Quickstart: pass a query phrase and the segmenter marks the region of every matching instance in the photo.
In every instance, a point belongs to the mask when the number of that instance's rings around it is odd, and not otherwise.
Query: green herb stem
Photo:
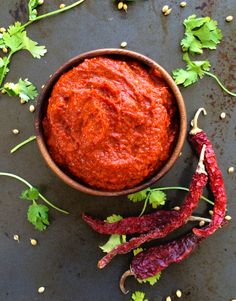
[[[0,176],[5,176],[10,177],[16,179],[21,182],[23,183],[30,188],[33,188],[33,186],[28,182],[24,179],[19,176],[18,176],[14,174],[4,172],[0,172]],[[65,214],[69,214],[70,213],[58,207],[53,204],[40,193],[39,192],[39,197],[46,203],[51,207],[60,212]]]
[[[23,25],[22,24],[22,28],[25,28],[34,22],[38,21],[45,18],[53,16],[57,14],[62,13],[75,7],[83,3],[86,0],[81,0],[79,1],[78,1],[70,5],[66,6],[65,7],[48,13],[41,15],[38,16],[34,19],[29,21]]]
[[[236,93],[229,91],[223,84],[216,75],[213,74],[209,72],[205,71],[204,72],[205,74],[215,79],[221,88],[227,93],[232,96],[236,97]]]
[[[146,210],[149,199],[149,196],[147,196],[147,198],[145,200],[144,205],[141,212],[139,216],[140,217],[144,214],[145,210]]]
[[[0,80],[0,87],[1,87],[5,77],[6,68],[7,68],[10,62],[10,60],[11,58],[14,53],[14,52],[11,51],[7,57],[7,59],[5,65],[4,65]]]
[[[173,190],[178,190],[185,191],[189,192],[189,189],[185,187],[180,187],[176,186],[178,187],[159,187],[152,190],[156,191],[154,190],[158,191]],[[212,205],[214,205],[214,202],[213,202],[207,198],[203,196],[201,196],[201,199]]]
[[[17,145],[12,149],[10,151],[11,154],[15,153],[16,151],[25,145],[35,140],[36,140],[36,136],[32,136],[30,137]]]

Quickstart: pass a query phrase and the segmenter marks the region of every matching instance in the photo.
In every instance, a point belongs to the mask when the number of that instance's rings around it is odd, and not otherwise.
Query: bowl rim
[[[70,186],[78,190],[91,195],[102,196],[117,196],[130,194],[145,189],[156,182],[168,172],[174,164],[178,158],[185,140],[187,128],[187,121],[186,110],[184,100],[180,91],[176,84],[170,75],[165,69],[152,59],[144,55],[134,51],[124,49],[112,48],[107,48],[101,49],[94,50],[77,55],[66,62],[53,73],[49,78],[42,89],[37,101],[37,105],[35,115],[35,121],[34,123],[37,143],[40,151],[50,169],[61,179]],[[42,125],[42,117],[45,104],[45,101],[48,101],[48,94],[50,94],[53,87],[60,77],[60,76],[74,67],[86,59],[99,56],[114,56],[127,57],[138,61],[152,69],[155,68],[161,73],[164,79],[168,84],[175,98],[179,112],[179,134],[175,146],[171,155],[164,166],[152,176],[142,183],[131,188],[125,189],[118,191],[105,191],[90,187],[78,182],[62,171],[52,158],[49,153],[44,137]]]

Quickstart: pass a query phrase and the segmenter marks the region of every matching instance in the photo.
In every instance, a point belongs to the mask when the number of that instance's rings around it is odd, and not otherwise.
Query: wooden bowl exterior
[[[115,196],[131,194],[146,188],[153,184],[167,173],[175,163],[178,158],[185,140],[187,125],[185,104],[181,93],[172,78],[164,68],[151,59],[141,54],[129,50],[119,49],[100,49],[81,54],[73,58],[60,67],[49,79],[46,83],[39,96],[37,106],[35,117],[35,128],[38,146],[45,160],[54,173],[70,186],[78,190],[92,195],[103,196]],[[152,69],[158,69],[174,94],[178,108],[179,114],[179,133],[172,154],[164,166],[155,174],[138,185],[132,188],[126,189],[119,191],[103,191],[85,185],[74,179],[62,171],[58,165],[53,160],[48,151],[43,131],[42,122],[45,112],[47,106],[47,102],[50,97],[53,87],[60,77],[63,74],[82,62],[86,59],[96,57],[99,56],[114,56],[119,58],[136,60]]]

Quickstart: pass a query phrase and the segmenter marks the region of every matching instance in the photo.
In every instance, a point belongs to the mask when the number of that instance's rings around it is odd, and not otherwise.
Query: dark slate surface
[[[126,216],[139,213],[140,206],[128,203],[126,197],[110,198],[98,198],[83,194],[70,188],[60,181],[48,168],[42,158],[35,143],[29,145],[14,155],[9,154],[10,148],[33,133],[33,116],[28,110],[26,105],[22,106],[16,100],[0,95],[0,170],[16,173],[26,178],[57,204],[71,212],[70,217],[51,211],[52,224],[45,233],[36,232],[26,220],[26,205],[24,201],[19,200],[19,194],[24,189],[23,185],[11,179],[1,177],[0,216],[0,301],[34,301],[38,300],[53,301],[112,301],[129,300],[131,296],[124,296],[119,292],[118,283],[120,275],[127,269],[131,256],[118,256],[104,271],[99,271],[96,267],[97,260],[103,255],[97,246],[105,242],[106,238],[91,231],[81,220],[81,212],[85,211],[99,217],[105,217],[113,213],[118,213]],[[191,1],[185,9],[179,8],[178,1],[169,1],[173,11],[169,17],[163,17],[160,11],[165,2],[156,0],[138,1],[130,7],[128,14],[117,11],[112,0],[86,1],[82,6],[64,14],[40,22],[28,28],[30,36],[48,47],[48,54],[42,60],[33,60],[28,53],[20,53],[14,56],[8,79],[14,81],[21,77],[27,77],[40,87],[57,68],[68,59],[82,52],[94,49],[109,47],[119,47],[121,41],[127,41],[129,49],[148,55],[170,71],[182,64],[179,43],[183,33],[182,22],[184,18],[194,13],[201,15],[209,15],[218,20],[225,38],[217,50],[206,54],[212,62],[213,69],[230,88],[236,90],[235,76],[236,72],[236,28],[235,21],[229,24],[225,23],[225,16],[231,14],[236,17],[236,0],[211,0]],[[201,124],[213,141],[226,182],[229,202],[228,208],[233,220],[228,227],[220,231],[203,243],[191,257],[181,264],[172,266],[164,272],[158,284],[153,287],[138,284],[134,279],[130,279],[127,284],[131,291],[139,289],[145,291],[149,301],[164,300],[165,296],[174,294],[175,290],[179,288],[184,292],[183,301],[196,301],[200,300],[221,301],[236,298],[235,279],[236,275],[235,194],[235,175],[227,175],[227,167],[236,165],[236,105],[235,98],[224,95],[211,78],[205,78],[201,82],[187,89],[182,89],[185,98],[189,122],[198,107],[204,105],[208,111],[208,118],[201,118]],[[174,167],[157,185],[188,185],[196,162],[187,141],[184,147],[183,154]],[[0,0],[0,25],[5,27],[16,20],[24,21],[26,17],[26,0]],[[60,0],[47,1],[42,10],[49,10],[57,7]],[[176,204],[183,195],[174,193],[169,194],[172,201],[169,206]],[[33,249],[29,242],[30,237],[38,238],[39,245]],[[37,295],[37,288],[44,285],[47,289],[43,295]],[[15,137],[10,130],[14,128],[20,128],[21,134]],[[223,121],[218,117],[223,110],[227,113],[227,118]],[[12,239],[14,234],[19,234],[21,239],[19,244]]]

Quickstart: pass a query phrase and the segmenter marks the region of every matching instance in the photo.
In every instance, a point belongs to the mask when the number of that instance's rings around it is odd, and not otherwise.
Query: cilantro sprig
[[[184,69],[177,69],[173,71],[173,76],[177,84],[183,84],[185,88],[186,87],[198,81],[199,77],[201,80],[205,74],[205,72],[209,71],[211,66],[210,62],[208,60],[202,61],[191,61],[187,52],[183,55],[183,59],[187,64],[186,70]]]
[[[128,197],[129,200],[135,203],[144,201],[144,205],[141,214],[140,212],[140,217],[144,213],[148,204],[150,204],[154,210],[155,209],[158,208],[157,207],[165,205],[166,199],[166,194],[158,189],[153,189],[150,188],[143,190],[133,194],[129,194]]]
[[[25,102],[27,102],[30,100],[32,100],[38,96],[38,93],[36,87],[26,78],[25,80],[19,79],[18,83],[15,84],[10,82],[5,84],[3,87],[2,91],[3,93],[7,93],[10,96],[17,96]]]
[[[27,79],[23,80],[21,79],[16,83],[6,83],[4,86],[3,84],[7,75],[9,71],[9,67],[11,60],[12,56],[16,53],[23,50],[30,52],[33,57],[39,59],[45,55],[47,51],[46,47],[38,45],[38,43],[29,38],[26,29],[26,27],[35,22],[48,17],[64,12],[73,8],[79,5],[86,0],[77,1],[72,4],[65,7],[45,14],[39,15],[37,10],[39,6],[43,3],[41,0],[29,0],[28,5],[28,22],[22,24],[18,21],[13,24],[9,26],[7,30],[0,33],[0,49],[3,49],[5,53],[7,53],[4,57],[0,58],[0,90],[2,93],[6,93],[10,96],[17,96],[26,102],[34,99],[38,95],[36,87]]]
[[[155,209],[166,204],[166,195],[163,191],[173,190],[177,190],[189,192],[189,189],[185,187],[177,186],[165,186],[167,187],[150,188],[150,187],[144,190],[137,192],[133,194],[129,194],[128,197],[129,200],[135,203],[138,202],[144,202],[144,204],[141,212],[139,216],[143,215],[146,209],[148,204],[152,206]],[[201,199],[208,203],[212,205],[214,205],[214,203],[210,200],[204,196],[201,196]]]
[[[122,235],[114,234],[110,236],[108,240],[104,245],[100,246],[100,249],[105,253],[109,253],[112,249],[121,244],[126,242],[126,235]],[[106,221],[109,223],[111,223],[119,221],[123,219],[123,217],[119,215],[114,214],[111,216],[107,217]]]
[[[30,223],[34,225],[37,230],[42,231],[46,229],[49,225],[50,224],[49,219],[49,207],[50,207],[64,214],[68,214],[70,213],[58,207],[53,204],[45,197],[40,193],[38,189],[34,187],[27,181],[21,177],[14,174],[2,172],[0,172],[0,176],[4,176],[13,178],[21,182],[27,186],[29,188],[22,192],[20,198],[23,200],[31,201],[32,202],[30,206],[28,207],[27,218]],[[40,199],[47,205],[38,204],[38,199]]]
[[[49,222],[49,217],[48,215],[49,209],[47,206],[39,204],[35,201],[39,199],[39,190],[34,187],[23,191],[20,198],[23,200],[33,201],[32,202],[28,209],[27,216],[29,222],[34,225],[37,230],[41,231],[45,230],[50,223]]]
[[[185,87],[189,86],[195,83],[206,75],[211,77],[216,80],[216,81],[222,89],[222,90],[232,96],[236,96],[236,93],[229,91],[223,84],[216,75],[210,72],[211,65],[208,60],[200,60],[202,61],[191,60],[189,54],[193,55],[198,54],[202,54],[204,49],[214,50],[219,43],[223,37],[221,31],[218,27],[217,21],[213,20],[209,17],[204,17],[198,18],[195,14],[185,19],[183,23],[185,28],[184,38],[181,41],[181,45],[183,53],[184,51],[183,59],[186,63],[186,69],[176,69],[172,71],[173,77],[177,85],[182,85]]]

